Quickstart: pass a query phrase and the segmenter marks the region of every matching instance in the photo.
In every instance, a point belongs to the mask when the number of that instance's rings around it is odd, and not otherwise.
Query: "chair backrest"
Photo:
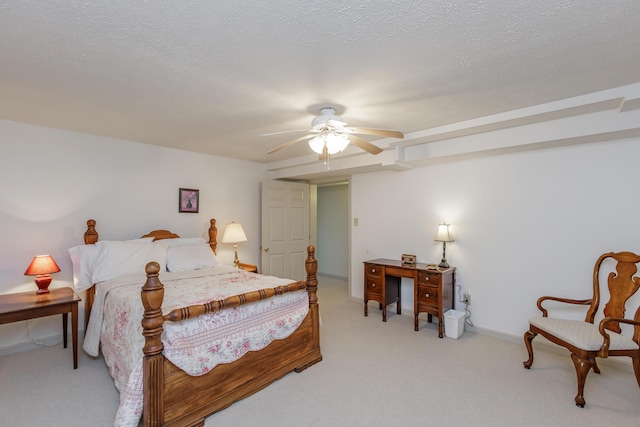
[[[603,314],[607,317],[625,318],[625,304],[630,297],[640,288],[640,277],[634,275],[638,272],[638,263],[640,263],[640,256],[630,252],[621,252],[615,253],[611,252],[601,255],[598,259],[594,267],[593,284],[594,289],[593,298],[589,309],[586,315],[585,321],[593,323],[594,319],[599,307],[601,290],[600,285],[600,268],[604,261],[610,258],[614,259],[616,263],[615,268],[615,272],[609,272],[607,280],[610,297],[609,301],[605,304]],[[622,331],[618,322],[611,322],[607,324],[607,329],[617,333]],[[640,326],[634,326],[634,341],[638,342],[640,338]],[[640,321],[640,308],[639,306],[633,319]]]

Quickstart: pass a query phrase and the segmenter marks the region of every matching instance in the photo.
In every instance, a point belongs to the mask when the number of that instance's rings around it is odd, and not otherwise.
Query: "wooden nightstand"
[[[243,263],[238,263],[238,267],[244,270],[249,272],[258,273],[258,269],[256,265],[249,264]]]
[[[77,347],[78,323],[78,302],[82,300],[75,293],[71,288],[67,287],[50,289],[50,293],[42,294],[36,294],[36,291],[0,295],[0,324],[4,324],[58,314],[62,314],[63,326],[63,342],[64,348],[67,348],[67,335],[68,313],[72,313],[72,334],[74,369],[77,369],[78,359]]]

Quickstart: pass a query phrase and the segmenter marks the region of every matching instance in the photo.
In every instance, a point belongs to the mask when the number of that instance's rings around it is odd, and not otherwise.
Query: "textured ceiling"
[[[397,129],[407,133],[436,126],[607,89],[640,81],[640,0],[515,0],[507,1],[327,0],[213,1],[209,0],[105,1],[6,1],[0,4],[0,118],[259,162],[270,162],[309,154],[304,142],[267,157],[266,151],[299,135],[259,136],[264,133],[307,128],[321,105],[336,106],[343,119],[353,125]]]

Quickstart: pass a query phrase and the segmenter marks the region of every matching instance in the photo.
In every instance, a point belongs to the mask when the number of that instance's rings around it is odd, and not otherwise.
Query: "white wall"
[[[260,182],[264,179],[265,169],[261,164],[193,153],[132,142],[0,120],[0,263],[0,293],[35,290],[34,278],[22,275],[35,254],[50,253],[63,271],[54,275],[51,287],[72,286],[72,269],[67,249],[82,243],[87,219],[95,218],[101,239],[124,239],[138,236],[153,229],[167,228],[181,235],[206,237],[210,217],[217,218],[220,242],[225,224],[234,221],[242,223],[249,241],[239,246],[239,256],[245,262],[257,264],[259,260],[260,220]],[[60,318],[56,317],[28,321],[29,333],[24,322],[0,326],[0,350],[31,342],[31,338],[60,335]],[[180,187],[200,189],[200,210],[198,214],[178,213],[178,191]],[[218,254],[223,262],[231,263],[233,259],[233,246],[218,244]]]
[[[415,253],[421,262],[438,262],[442,254],[442,244],[433,241],[438,223],[445,221],[452,224],[456,241],[447,245],[447,261],[458,268],[456,281],[472,295],[472,320],[476,327],[520,338],[528,327],[527,318],[539,314],[535,301],[542,295],[590,298],[593,265],[598,256],[607,251],[629,251],[640,253],[640,204],[638,162],[640,158],[640,138],[631,139],[536,150],[442,163],[403,172],[388,172],[354,175],[351,180],[351,216],[359,218],[359,227],[352,227],[352,261],[351,266],[352,298],[361,301],[363,296],[362,261],[380,257],[398,259],[402,253]],[[413,309],[412,283],[403,279],[403,314]],[[635,296],[635,308],[640,301],[640,297]]]

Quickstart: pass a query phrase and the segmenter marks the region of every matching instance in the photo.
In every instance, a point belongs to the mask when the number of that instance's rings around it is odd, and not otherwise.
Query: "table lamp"
[[[443,243],[443,254],[442,259],[438,267],[443,268],[448,268],[450,267],[446,259],[446,242],[450,242],[454,241],[454,239],[450,228],[450,224],[442,223],[444,224],[439,224],[436,236],[434,240]]]
[[[237,252],[238,242],[242,242],[247,241],[246,235],[241,225],[241,224],[232,222],[226,226],[223,234],[222,243],[233,243],[234,245],[235,258],[234,259],[234,265],[237,269],[239,266],[239,261]]]
[[[60,272],[60,269],[54,260],[50,255],[39,255],[34,257],[34,258],[26,270],[24,274],[30,276],[36,276],[35,280],[34,280],[38,288],[37,294],[44,294],[50,292],[48,288],[52,280],[50,274],[53,273]]]

